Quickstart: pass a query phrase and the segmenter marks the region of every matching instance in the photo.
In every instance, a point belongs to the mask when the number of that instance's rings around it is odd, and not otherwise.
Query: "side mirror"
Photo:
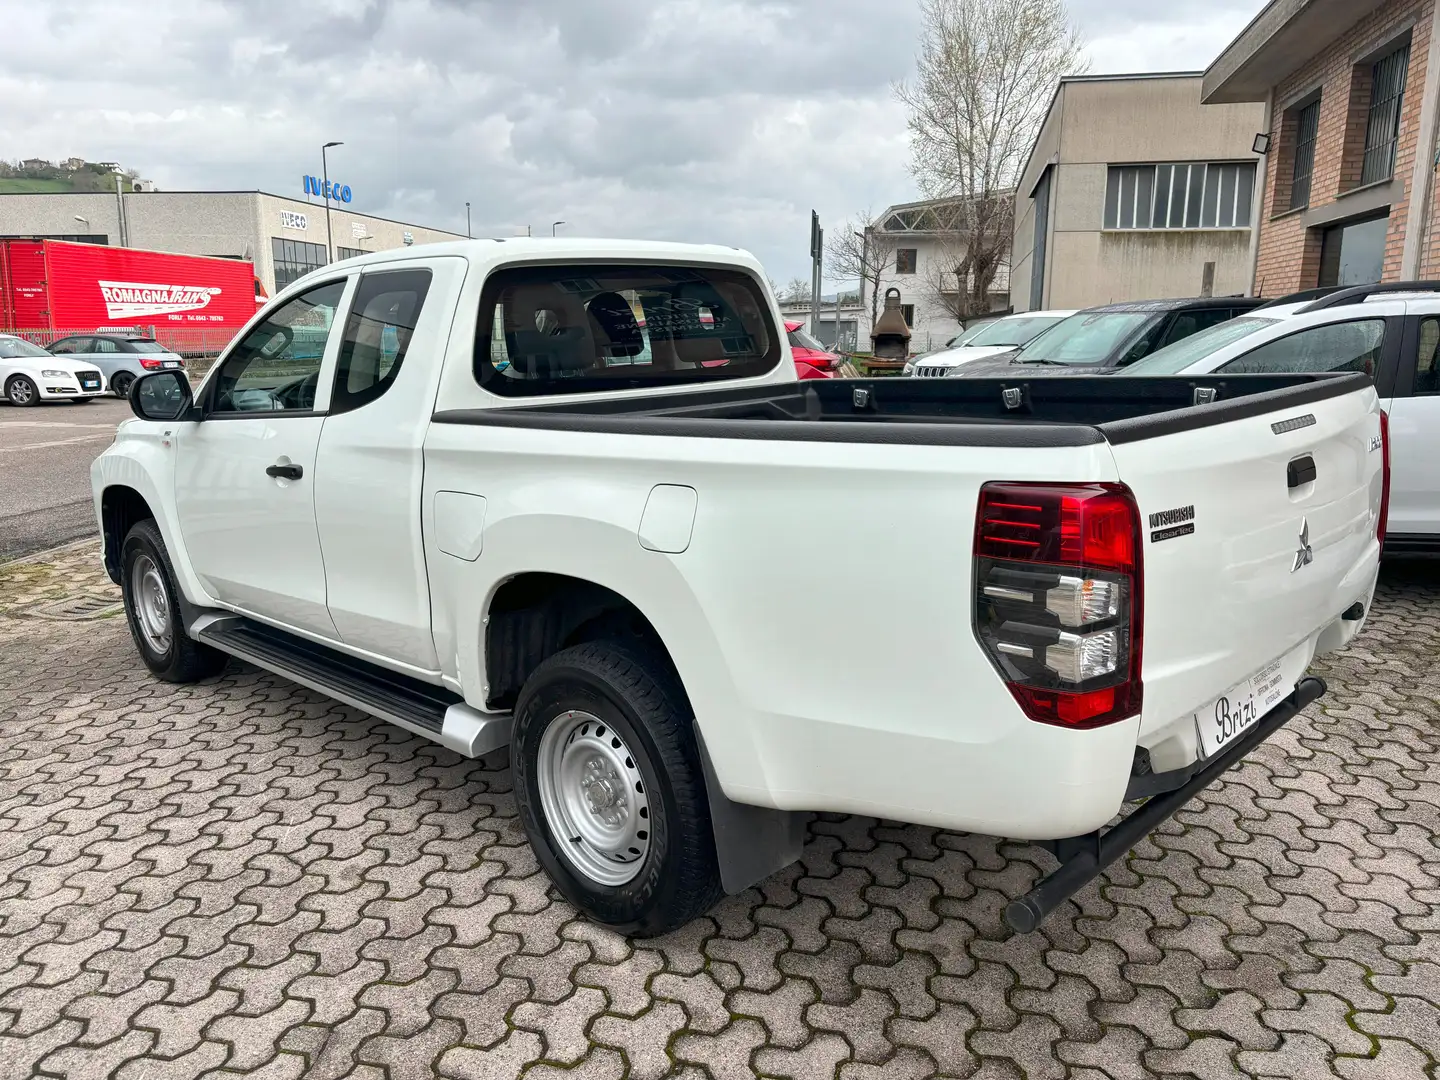
[[[141,419],[156,421],[174,421],[183,417],[190,409],[193,403],[193,396],[188,378],[183,371],[167,370],[144,375],[134,381],[128,397],[133,412]]]

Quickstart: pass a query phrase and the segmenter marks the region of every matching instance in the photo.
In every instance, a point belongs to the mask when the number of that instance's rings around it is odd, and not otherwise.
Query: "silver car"
[[[142,374],[165,369],[184,369],[182,356],[169,351],[153,338],[140,336],[101,334],[65,336],[48,346],[49,353],[92,364],[101,370],[109,387],[118,397],[126,398],[133,381]]]

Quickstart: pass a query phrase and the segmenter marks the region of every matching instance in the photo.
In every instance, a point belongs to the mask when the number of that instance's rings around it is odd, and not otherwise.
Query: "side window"
[[[209,410],[210,414],[304,411],[313,409],[318,376],[326,344],[345,286],[344,279],[318,286],[286,302],[250,331],[227,358],[217,377]]]
[[[87,351],[100,354],[114,354],[124,351],[115,341],[104,338],[95,338],[89,340]]]
[[[1265,344],[1221,366],[1218,371],[1234,374],[1248,373],[1363,372],[1373,377],[1384,343],[1385,323],[1381,318],[1332,323],[1310,328]]]
[[[72,338],[65,338],[54,343],[46,350],[55,355],[72,355],[77,353],[77,344],[80,339]]]
[[[1437,366],[1437,347],[1440,347],[1440,318],[1425,318],[1420,323],[1418,357],[1412,393],[1416,395],[1433,395],[1440,394],[1440,366]]]
[[[1174,321],[1165,339],[1164,345],[1172,344],[1211,326],[1227,321],[1236,313],[1230,308],[1211,308],[1192,311],[1181,312]]]
[[[1127,366],[1145,357],[1156,349],[1165,331],[1166,323],[1162,320],[1145,331],[1139,338],[1118,360],[1117,366]]]
[[[341,345],[330,412],[337,413],[358,408],[383,395],[396,379],[403,363],[432,278],[428,268],[364,274],[355,292]]]

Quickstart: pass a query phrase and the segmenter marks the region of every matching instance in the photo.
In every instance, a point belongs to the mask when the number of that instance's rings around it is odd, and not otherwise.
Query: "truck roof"
[[[306,279],[336,266],[365,266],[432,256],[461,255],[473,261],[504,263],[519,261],[596,260],[634,261],[645,260],[721,262],[731,264],[743,264],[761,273],[760,265],[750,252],[731,246],[660,241],[589,238],[517,238],[450,241],[385,250],[341,260],[306,275]]]

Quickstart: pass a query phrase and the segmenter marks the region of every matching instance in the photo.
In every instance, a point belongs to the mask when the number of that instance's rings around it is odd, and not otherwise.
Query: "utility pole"
[[[330,187],[328,181],[328,163],[325,152],[330,148],[344,145],[343,142],[337,141],[328,142],[322,146],[322,177],[324,185],[323,193],[325,204],[327,235],[327,262],[334,262],[333,246],[331,228]]]
[[[465,204],[466,209],[467,229],[467,238],[472,238],[471,223],[471,204],[468,200]]]
[[[824,232],[819,223],[818,215],[812,208],[811,232],[812,284],[811,315],[811,333],[818,337],[819,327],[820,294],[822,281],[821,271],[823,255]]]

